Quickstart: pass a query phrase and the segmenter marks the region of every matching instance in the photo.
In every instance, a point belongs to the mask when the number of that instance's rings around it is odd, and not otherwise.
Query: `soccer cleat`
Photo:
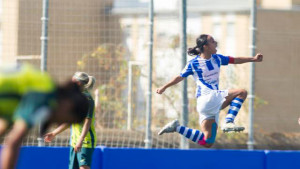
[[[165,133],[170,133],[175,132],[177,127],[180,125],[178,120],[177,119],[165,125],[158,133],[158,135],[161,135]]]
[[[229,132],[240,132],[244,130],[246,128],[238,126],[236,126],[233,122],[229,122],[225,124],[222,128],[222,129],[224,133]]]

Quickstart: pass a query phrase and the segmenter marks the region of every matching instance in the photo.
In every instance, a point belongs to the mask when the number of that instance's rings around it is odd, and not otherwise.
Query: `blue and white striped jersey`
[[[225,56],[218,54],[213,54],[211,58],[207,60],[200,57],[199,55],[194,58],[188,62],[186,66],[182,71],[180,75],[182,77],[186,77],[192,74],[197,85],[196,96],[197,97],[201,96],[202,95],[209,94],[211,90],[219,90],[219,79],[220,69],[221,65],[228,65],[229,63],[230,58],[229,56]]]

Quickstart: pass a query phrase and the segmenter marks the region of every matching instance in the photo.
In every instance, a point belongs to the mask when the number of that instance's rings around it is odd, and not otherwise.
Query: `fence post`
[[[180,3],[181,3],[180,8],[179,15],[180,13],[180,21],[181,25],[180,30],[180,44],[182,60],[182,69],[185,67],[187,59],[186,55],[187,47],[186,43],[187,39],[186,34],[186,20],[187,16],[186,11],[186,0],[181,0]],[[182,86],[182,112],[180,120],[182,125],[187,126],[188,124],[188,107],[187,88],[187,79],[184,79]],[[187,140],[185,137],[181,136],[181,138],[180,147],[183,149],[188,149],[189,147],[189,145]]]
[[[41,40],[41,63],[40,67],[42,72],[48,71],[47,70],[47,58],[48,40],[48,14],[49,4],[49,0],[43,0],[43,15],[41,19],[42,23],[42,27]],[[38,146],[44,146],[44,142],[42,137],[41,136],[41,122],[39,125],[39,136],[37,140],[38,140]]]
[[[150,20],[149,24],[150,28],[149,37],[149,55],[148,74],[148,82],[147,101],[146,120],[146,131],[145,148],[151,148],[152,144],[151,122],[152,106],[152,75],[153,49],[153,30],[154,12],[154,6],[153,0],[150,0],[149,7],[149,20]]]

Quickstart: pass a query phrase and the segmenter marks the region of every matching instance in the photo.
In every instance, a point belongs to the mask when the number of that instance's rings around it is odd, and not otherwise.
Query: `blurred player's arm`
[[[4,119],[0,118],[0,137],[3,133],[4,134],[8,127],[8,122]]]
[[[81,150],[81,149],[84,139],[88,132],[91,126],[92,120],[91,118],[86,118],[84,122],[81,134],[79,139],[74,148],[75,152],[80,152]]]
[[[14,123],[13,127],[8,136],[2,151],[1,158],[1,166],[0,168],[5,169],[14,169],[16,164],[15,165],[19,152],[19,147],[21,146],[22,140],[27,133],[28,129],[26,122],[22,120],[18,120]]]
[[[163,86],[159,88],[158,88],[156,92],[159,94],[162,94],[167,88],[172,86],[180,82],[184,79],[184,78],[185,77],[177,76],[169,82]]]
[[[263,55],[259,53],[254,57],[237,57],[233,58],[234,60],[232,64],[241,64],[251,62],[262,62],[263,58]]]
[[[59,134],[68,128],[69,128],[70,124],[66,123],[65,123],[63,124],[62,124],[57,128],[53,131],[44,135],[44,141],[47,142],[51,142],[55,137],[55,136]]]

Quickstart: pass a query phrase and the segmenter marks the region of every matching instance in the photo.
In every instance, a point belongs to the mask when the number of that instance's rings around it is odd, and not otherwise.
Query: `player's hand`
[[[300,117],[298,120],[299,126],[300,124]]]
[[[74,149],[76,153],[81,151],[82,146],[82,142],[79,141],[74,148]]]
[[[262,62],[263,60],[263,55],[260,53],[256,54],[256,56],[254,58],[255,62]]]
[[[158,88],[156,92],[156,93],[161,94],[165,91],[165,88],[163,87],[159,88]]]
[[[51,132],[44,135],[44,141],[49,143],[50,142],[55,138],[55,134]]]

